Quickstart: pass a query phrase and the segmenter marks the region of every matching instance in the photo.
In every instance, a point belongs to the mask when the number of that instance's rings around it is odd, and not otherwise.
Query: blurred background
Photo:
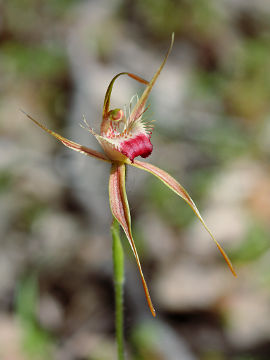
[[[159,66],[170,43],[171,33],[175,32],[175,44],[167,63],[150,96],[150,107],[145,116],[156,121],[153,136],[154,151],[148,161],[168,171],[189,191],[210,228],[229,254],[239,276],[234,279],[214,244],[189,207],[154,177],[129,167],[127,185],[135,240],[158,317],[153,320],[147,306],[135,262],[123,235],[126,258],[125,313],[126,350],[129,359],[138,360],[261,360],[270,360],[270,105],[270,2],[266,0],[94,0],[90,1],[60,0],[1,0],[0,6],[0,360],[50,359],[63,360],[116,360],[110,226],[111,220],[107,189],[109,165],[71,151],[43,132],[20,112],[20,108],[59,133],[79,143],[98,149],[98,144],[88,132],[80,127],[83,115],[94,129],[99,130],[104,95],[110,80],[119,71],[133,72],[149,80]],[[133,95],[142,93],[144,86],[124,77],[116,81],[112,97],[112,107],[127,105]]]

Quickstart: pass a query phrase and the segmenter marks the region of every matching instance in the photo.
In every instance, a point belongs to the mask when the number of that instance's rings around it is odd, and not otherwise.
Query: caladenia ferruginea
[[[27,117],[47,132],[59,140],[66,146],[74,150],[95,158],[104,162],[111,163],[111,170],[109,180],[109,198],[112,214],[121,226],[125,233],[135,257],[142,281],[147,301],[153,316],[155,316],[155,312],[144,276],[142,270],[139,258],[133,238],[131,228],[131,221],[129,208],[125,186],[125,175],[126,165],[130,165],[153,174],[173,191],[185,200],[192,209],[214,241],[229,267],[234,276],[236,275],[230,260],[205,223],[193,201],[184,188],[171,176],[163,170],[149,163],[135,160],[139,156],[145,158],[149,156],[153,149],[151,142],[151,136],[153,128],[152,122],[144,119],[144,114],[147,109],[146,102],[151,91],[161,71],[165,64],[174,42],[174,36],[172,35],[171,44],[161,65],[150,82],[147,81],[138,76],[128,72],[123,72],[116,75],[111,81],[105,95],[100,133],[98,134],[84,121],[88,130],[94,135],[104,151],[104,153],[99,152],[74,142],[50,130],[26,113]],[[121,75],[126,75],[139,82],[146,85],[144,92],[137,100],[133,108],[115,109],[110,110],[110,99],[113,86],[116,79]]]

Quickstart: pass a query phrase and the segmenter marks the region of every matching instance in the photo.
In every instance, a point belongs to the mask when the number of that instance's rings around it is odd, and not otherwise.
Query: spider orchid
[[[131,226],[131,220],[125,185],[125,171],[126,165],[130,165],[153,174],[179,196],[185,200],[192,209],[212,238],[225,260],[234,276],[236,275],[230,260],[205,223],[193,201],[184,188],[171,176],[163,170],[151,164],[134,159],[139,156],[146,158],[151,154],[153,147],[150,140],[153,127],[151,123],[144,120],[143,116],[146,109],[146,102],[151,91],[159,75],[165,64],[173,45],[174,39],[174,35],[172,35],[171,43],[169,48],[161,65],[150,82],[149,82],[134,74],[127,72],[122,72],[116,75],[111,81],[105,95],[100,133],[98,134],[85,122],[89,131],[94,135],[104,151],[104,153],[99,152],[74,142],[66,138],[47,128],[25,112],[24,114],[36,124],[51,135],[60,141],[66,146],[74,150],[108,163],[111,163],[111,170],[109,180],[109,196],[110,206],[112,214],[121,226],[128,240],[136,260],[148,304],[153,316],[155,316],[155,310],[152,303],[149,292],[142,270],[139,258],[132,235]],[[137,101],[132,110],[130,109],[109,109],[111,93],[115,80],[121,75],[126,75],[135,80],[143,84],[147,85],[141,97]]]

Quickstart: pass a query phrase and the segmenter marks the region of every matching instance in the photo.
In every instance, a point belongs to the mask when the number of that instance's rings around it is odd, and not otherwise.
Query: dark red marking
[[[134,158],[138,156],[145,158],[149,156],[152,153],[153,147],[150,141],[150,137],[144,134],[141,134],[136,136],[136,137],[129,140],[124,141],[121,145],[120,150],[122,154],[126,156],[133,162]]]

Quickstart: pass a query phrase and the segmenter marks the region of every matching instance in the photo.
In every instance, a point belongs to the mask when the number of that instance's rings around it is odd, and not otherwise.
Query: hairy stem
[[[115,300],[115,317],[116,337],[118,352],[118,360],[124,360],[124,343],[123,320],[123,296],[124,274],[124,255],[120,237],[119,230],[119,224],[115,218],[114,218],[112,223],[111,230],[113,242],[113,256],[114,278]]]

